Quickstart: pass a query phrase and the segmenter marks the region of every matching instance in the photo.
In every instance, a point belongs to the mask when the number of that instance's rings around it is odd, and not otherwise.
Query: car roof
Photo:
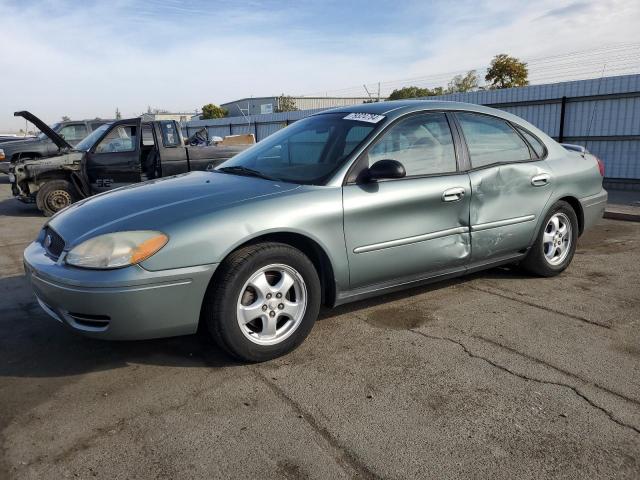
[[[317,115],[325,113],[368,113],[378,115],[383,115],[392,118],[416,111],[433,110],[462,110],[489,114],[509,119],[513,119],[522,120],[503,111],[487,107],[481,105],[459,102],[435,100],[398,100],[391,101],[352,105],[319,112]]]

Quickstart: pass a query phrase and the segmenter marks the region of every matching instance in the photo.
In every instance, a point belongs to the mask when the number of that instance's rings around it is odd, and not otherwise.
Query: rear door
[[[89,182],[93,193],[97,193],[129,184],[141,182],[140,145],[141,120],[137,118],[114,122],[101,138],[87,153],[86,162],[86,169]]]
[[[408,282],[429,276],[464,270],[470,255],[469,216],[470,188],[468,174],[459,170],[457,159],[461,149],[456,132],[452,132],[447,116],[441,112],[411,115],[400,120],[382,134],[358,161],[358,168],[367,168],[377,161],[384,159],[393,159],[402,163],[406,171],[406,178],[370,182],[353,180],[343,187],[344,227],[350,273],[350,284],[352,290],[388,283]]]
[[[489,262],[516,255],[528,247],[534,235],[539,218],[543,213],[553,189],[553,174],[544,161],[544,147],[538,144],[535,149],[525,138],[524,134],[531,136],[531,142],[536,138],[528,132],[520,131],[506,120],[488,115],[468,112],[457,112],[456,117],[467,146],[471,165],[469,173],[471,188],[470,222],[472,245],[472,263]]]
[[[178,122],[171,120],[159,121],[154,122],[154,127],[156,134],[156,145],[160,161],[160,168],[163,176],[168,176],[187,172],[190,170],[186,148],[183,143]]]

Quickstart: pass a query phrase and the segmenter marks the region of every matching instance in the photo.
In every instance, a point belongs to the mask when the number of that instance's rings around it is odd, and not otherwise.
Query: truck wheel
[[[285,354],[298,346],[309,334],[318,315],[321,301],[321,287],[318,274],[312,262],[300,251],[288,245],[279,243],[262,243],[242,248],[230,255],[222,264],[207,292],[203,305],[203,320],[216,343],[233,356],[243,361],[258,362],[269,360]]]
[[[543,277],[549,277],[557,275],[566,269],[571,262],[576,249],[578,236],[578,223],[576,214],[571,205],[564,201],[559,201],[548,212],[542,223],[534,244],[522,263],[523,267],[530,272]]]
[[[75,190],[71,183],[65,180],[51,180],[42,185],[38,191],[36,197],[36,201],[38,206],[43,212],[45,216],[51,216],[57,212],[67,207],[76,201],[77,197]]]

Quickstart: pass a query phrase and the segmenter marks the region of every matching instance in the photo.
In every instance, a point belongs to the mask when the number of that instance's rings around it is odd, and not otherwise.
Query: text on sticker
[[[361,121],[371,123],[378,123],[386,117],[383,115],[379,115],[367,113],[350,113],[342,119],[349,120]]]

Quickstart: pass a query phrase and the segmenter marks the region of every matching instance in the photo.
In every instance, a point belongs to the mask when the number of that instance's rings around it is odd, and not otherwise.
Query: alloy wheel
[[[307,291],[305,283],[301,275],[290,266],[282,264],[273,264],[261,268],[252,275],[242,288],[237,304],[237,320],[243,334],[251,341],[260,345],[272,345],[282,342],[292,334],[300,324],[305,314],[307,305]]]
[[[572,227],[571,222],[566,214],[559,212],[553,215],[549,220],[545,228],[542,241],[544,254],[546,261],[551,265],[557,266],[565,260],[571,249],[572,237]]]

